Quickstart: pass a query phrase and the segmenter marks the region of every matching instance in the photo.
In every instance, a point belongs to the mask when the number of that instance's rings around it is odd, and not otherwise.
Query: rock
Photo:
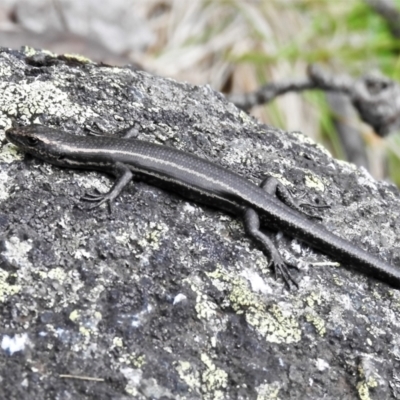
[[[0,399],[58,398],[101,399],[286,399],[357,398],[400,398],[400,295],[398,290],[326,257],[295,239],[270,232],[287,261],[296,261],[302,269],[296,276],[301,288],[289,291],[268,267],[268,259],[246,235],[239,218],[188,201],[143,182],[132,183],[118,199],[111,215],[105,207],[90,211],[80,197],[94,189],[106,191],[113,182],[102,173],[61,169],[22,154],[4,140],[0,155],[0,344]],[[3,48],[0,54],[0,135],[11,125],[11,118],[22,124],[37,122],[80,135],[88,134],[87,129],[112,133],[135,124],[139,138],[189,151],[233,170],[258,184],[267,173],[273,175],[304,199],[330,204],[331,208],[320,212],[327,228],[400,267],[399,191],[391,183],[375,181],[365,170],[332,158],[328,152],[299,132],[287,132],[261,124],[207,86],[199,87],[155,76],[127,67],[120,68],[92,63],[88,60],[51,54],[26,48],[18,51]]]

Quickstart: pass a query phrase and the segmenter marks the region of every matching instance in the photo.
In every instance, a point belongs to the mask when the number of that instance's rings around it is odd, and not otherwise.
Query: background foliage
[[[347,73],[356,77],[373,70],[379,70],[392,79],[400,80],[400,16],[397,31],[389,23],[400,10],[400,0],[196,0],[192,1],[174,0],[103,0],[101,8],[96,0],[3,0],[0,4],[0,45],[17,48],[22,45],[45,48],[57,53],[76,52],[98,61],[104,61],[113,64],[137,63],[150,72],[197,84],[210,84],[214,89],[227,93],[242,93],[252,91],[266,83],[286,81],[306,76],[306,67],[311,63],[320,63],[332,73]],[[337,157],[345,159],[346,155],[336,130],[334,120],[345,118],[345,122],[358,130],[367,149],[369,169],[374,177],[391,179],[400,185],[400,139],[396,132],[386,139],[379,139],[368,125],[361,124],[356,114],[342,116],[332,111],[325,93],[318,91],[285,94],[272,102],[252,109],[251,113],[264,122],[288,130],[299,130],[325,145]],[[385,18],[376,11],[380,3],[393,3],[395,11]]]

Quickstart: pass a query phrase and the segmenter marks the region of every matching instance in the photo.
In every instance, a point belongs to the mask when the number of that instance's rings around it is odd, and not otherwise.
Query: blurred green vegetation
[[[295,0],[291,1],[280,1],[264,2],[262,7],[268,20],[269,7],[278,6],[282,8],[284,13],[297,13],[300,17],[296,16],[296,34],[283,38],[278,34],[276,38],[279,43],[275,52],[265,52],[252,49],[242,53],[234,59],[235,63],[250,63],[256,67],[260,84],[270,81],[269,71],[271,67],[276,67],[283,63],[298,64],[320,63],[325,65],[328,70],[358,76],[375,69],[382,71],[385,75],[394,80],[400,80],[400,40],[393,36],[386,21],[363,0],[344,1],[318,0]],[[316,108],[319,118],[319,130],[314,137],[328,146],[336,158],[344,158],[344,153],[332,120],[332,113],[325,100],[324,93],[310,92],[303,95],[304,99]],[[380,169],[388,172],[388,177],[400,187],[400,138],[398,132],[393,132],[389,141],[383,145],[387,152],[387,165]],[[269,123],[286,129],[285,121],[278,108],[274,106],[275,101],[266,105]],[[380,140],[366,140],[366,146],[379,146]],[[396,4],[400,11],[400,0],[396,0]],[[254,35],[260,37],[260,32],[256,31]],[[373,148],[367,153],[374,154]]]
[[[347,74],[357,77],[374,70],[379,70],[391,79],[400,80],[400,40],[394,37],[386,21],[368,4],[369,0],[203,0],[195,2],[175,2],[161,18],[166,18],[163,24],[159,19],[154,21],[154,30],[158,32],[158,43],[150,49],[148,68],[161,74],[197,84],[209,84],[217,90],[229,93],[243,93],[252,91],[267,83],[277,83],[305,77],[307,66],[311,63],[321,63],[330,73]],[[325,145],[336,157],[344,159],[345,155],[333,122],[333,115],[322,91],[311,91],[280,96],[268,104],[252,109],[251,114],[266,123],[288,130],[299,130]],[[398,132],[393,132],[389,138],[380,139],[373,133],[372,128],[362,123],[356,118],[346,122],[360,131],[370,162],[370,173],[378,179],[388,178],[400,185],[400,141]],[[394,0],[397,6],[400,12],[400,0]]]

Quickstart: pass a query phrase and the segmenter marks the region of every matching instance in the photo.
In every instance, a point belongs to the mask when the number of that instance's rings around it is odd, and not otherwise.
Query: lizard
[[[99,170],[115,176],[116,180],[108,193],[87,193],[82,199],[93,203],[90,208],[97,207],[104,203],[108,203],[110,207],[129,182],[135,177],[169,191],[173,191],[190,200],[216,208],[241,217],[247,234],[260,245],[269,258],[269,266],[274,267],[275,273],[280,272],[286,284],[290,287],[290,282],[298,286],[297,282],[289,271],[288,267],[297,267],[286,262],[271,239],[261,230],[262,226],[278,230],[294,237],[340,262],[347,264],[383,281],[396,288],[400,288],[400,268],[393,266],[358,246],[326,229],[322,224],[308,218],[309,216],[292,197],[288,189],[275,178],[269,177],[261,182],[259,186],[244,177],[217,164],[187,152],[170,147],[132,138],[130,129],[124,137],[102,136],[79,136],[38,124],[14,126],[6,131],[6,138],[16,146],[38,158],[60,167]]]

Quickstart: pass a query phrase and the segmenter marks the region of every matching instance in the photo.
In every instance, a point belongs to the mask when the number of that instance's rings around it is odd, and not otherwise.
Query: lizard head
[[[58,165],[64,165],[63,160],[65,153],[63,142],[68,134],[60,131],[37,124],[34,124],[26,126],[18,126],[14,123],[12,127],[5,132],[7,140],[22,150],[46,161]]]

